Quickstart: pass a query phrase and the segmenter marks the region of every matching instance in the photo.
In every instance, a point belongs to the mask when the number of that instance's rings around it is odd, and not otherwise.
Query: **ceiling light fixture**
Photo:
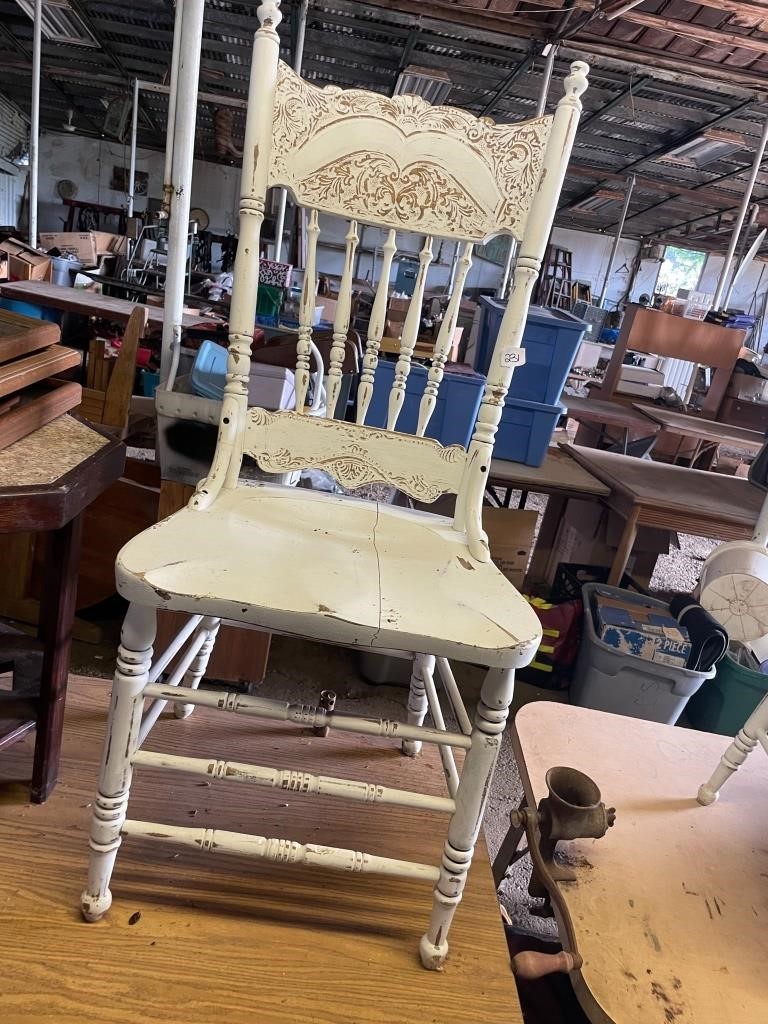
[[[625,197],[623,193],[603,189],[584,199],[571,207],[571,211],[592,214],[599,212],[616,203],[623,203]]]
[[[704,131],[701,136],[674,149],[661,159],[678,165],[696,168],[701,168],[746,148],[746,140],[744,136],[737,133],[710,129]]]
[[[434,105],[439,105],[446,100],[452,89],[452,84],[449,77],[446,73],[409,64],[399,75],[392,96],[405,95],[414,95],[419,96]]]
[[[70,6],[68,0],[42,0],[41,33],[49,41],[99,49],[98,41],[82,19]],[[17,5],[34,21],[34,0],[16,0]]]

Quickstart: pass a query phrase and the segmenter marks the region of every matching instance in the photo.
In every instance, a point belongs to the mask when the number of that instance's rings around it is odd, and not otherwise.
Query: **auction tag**
[[[500,350],[500,363],[503,368],[514,368],[525,364],[525,350],[521,347],[507,347]]]

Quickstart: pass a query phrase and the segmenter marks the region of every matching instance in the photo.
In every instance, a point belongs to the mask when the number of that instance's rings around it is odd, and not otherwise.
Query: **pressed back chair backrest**
[[[279,61],[279,3],[263,2],[258,11],[261,27],[255,36],[241,185],[240,232],[230,317],[228,373],[213,469],[192,502],[198,507],[208,505],[222,486],[236,486],[243,451],[255,456],[264,470],[277,472],[322,465],[343,484],[377,481],[395,484],[411,495],[429,501],[447,491],[458,494],[455,527],[467,532],[470,551],[477,558],[489,557],[480,522],[480,509],[494,438],[519,349],[532,286],[538,273],[575,134],[588,67],[574,63],[556,114],[513,125],[498,125],[454,108],[432,107],[416,96],[390,98],[358,90],[316,89]],[[306,261],[297,346],[296,413],[271,414],[247,407],[247,389],[258,274],[259,237],[268,187],[287,186],[298,203],[308,208]],[[423,437],[433,413],[472,258],[472,246],[504,232],[521,242],[513,282],[469,450],[447,449]],[[361,223],[387,230],[367,337],[357,401],[357,425],[330,420],[322,424],[306,415],[320,226],[318,211],[348,218],[327,382],[327,416],[336,408],[350,316],[354,267]],[[422,302],[436,237],[454,240],[461,245],[452,293],[436,340],[414,438],[395,433],[420,324]],[[397,251],[397,231],[424,235],[414,290],[400,335],[400,348],[388,401],[387,432],[365,428],[387,310],[390,272]]]

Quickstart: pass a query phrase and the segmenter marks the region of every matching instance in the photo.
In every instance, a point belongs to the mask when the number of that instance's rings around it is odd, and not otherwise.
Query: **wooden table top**
[[[418,943],[428,921],[432,898],[429,883],[265,864],[253,860],[124,840],[112,881],[113,907],[102,923],[84,924],[77,909],[87,867],[90,807],[95,790],[110,684],[106,680],[70,678],[59,785],[46,805],[30,806],[25,785],[31,765],[31,741],[26,739],[0,755],[0,893],[3,978],[0,994],[3,1024],[155,1024],[454,1024],[521,1024],[522,1019],[485,847],[481,840],[450,936],[451,950],[443,972],[425,972],[418,959]],[[250,831],[439,863],[447,822],[445,815],[260,789],[183,774],[140,769],[135,772],[129,812],[132,818]],[[245,762],[375,780],[385,785],[445,794],[444,777],[436,747],[426,747],[420,757],[405,759],[391,741],[333,733],[324,739],[285,723],[235,721],[233,716],[199,709],[185,722],[163,714],[147,743],[148,749],[187,754],[200,751]],[[365,708],[363,703],[340,701],[344,710]]]
[[[644,506],[656,509],[669,517],[668,529],[683,528],[675,525],[672,516],[701,516],[751,529],[755,525],[764,497],[763,492],[742,478],[699,470],[573,445],[563,445],[561,449],[611,488],[611,497],[624,496],[634,506]]]
[[[756,452],[761,448],[765,440],[761,432],[667,409],[659,406],[641,405],[635,404],[634,408],[657,422],[666,430],[687,436],[749,449]]]
[[[69,472],[82,462],[110,443],[110,439],[81,420],[64,415],[41,427],[0,451],[0,488],[28,486],[51,484]]]
[[[540,493],[561,493],[576,496],[580,494],[607,496],[611,489],[557,447],[550,447],[541,466],[535,467],[500,459],[492,459],[488,484],[513,487]]]
[[[568,416],[579,421],[583,420],[601,423],[627,429],[632,429],[644,431],[646,435],[656,434],[660,429],[659,424],[645,416],[637,407],[631,407],[622,403],[605,400],[578,397],[565,394],[560,399],[566,407]]]
[[[595,780],[607,805],[616,807],[616,823],[602,839],[559,843],[577,873],[577,882],[559,884],[575,926],[576,941],[585,965],[570,976],[582,1006],[593,1021],[607,1024],[721,1024],[725,1021],[764,1022],[768,1003],[768,834],[764,810],[768,781],[768,759],[759,747],[723,789],[718,803],[706,808],[696,802],[697,787],[709,777],[730,741],[725,737],[554,703],[523,706],[516,716],[512,739],[528,803],[533,807],[546,795],[545,772],[556,764],[578,768]]]
[[[119,322],[126,323],[137,304],[127,300],[95,293],[87,290],[60,286],[40,281],[24,281],[0,283],[0,296],[81,315],[101,317]],[[150,329],[162,327],[163,319],[163,306],[147,305]],[[186,328],[211,321],[215,317],[184,313],[181,325]]]

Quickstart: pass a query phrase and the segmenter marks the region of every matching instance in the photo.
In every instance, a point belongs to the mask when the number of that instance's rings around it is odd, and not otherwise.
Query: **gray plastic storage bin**
[[[715,667],[706,673],[660,664],[618,651],[601,640],[595,632],[592,610],[592,595],[596,589],[615,592],[623,598],[632,597],[627,591],[589,582],[582,587],[584,610],[584,630],[570,691],[572,703],[583,707],[661,723],[674,724],[691,696],[708,680],[715,676]],[[642,596],[641,601],[667,609],[665,602]]]

